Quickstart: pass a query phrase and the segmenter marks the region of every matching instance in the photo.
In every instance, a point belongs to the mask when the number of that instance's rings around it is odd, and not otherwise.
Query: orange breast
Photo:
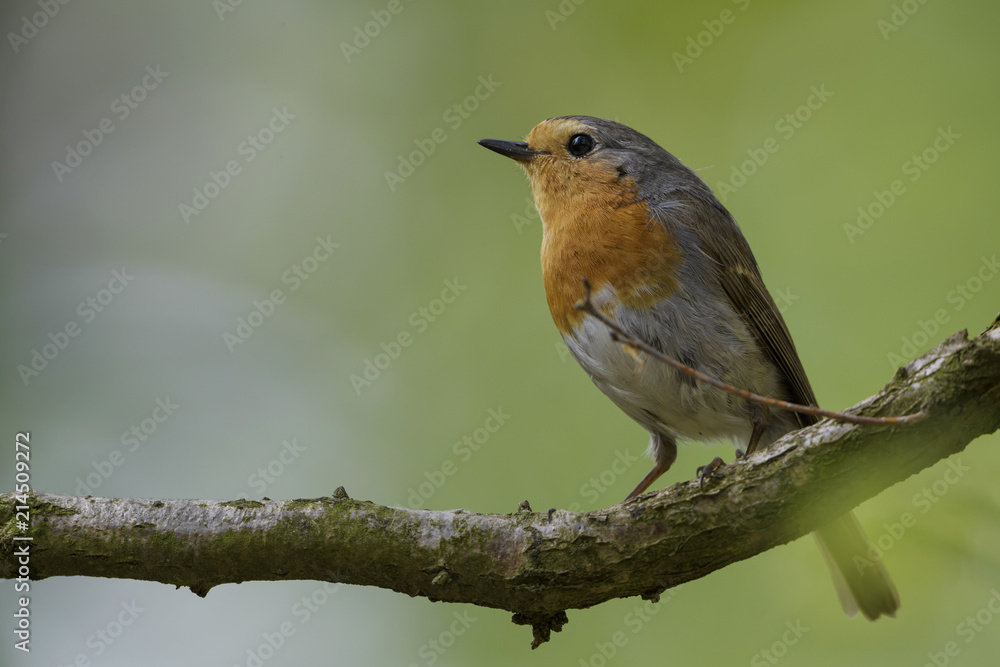
[[[638,200],[634,182],[609,178],[595,167],[582,167],[591,173],[578,173],[568,180],[565,174],[552,174],[542,167],[530,175],[536,199],[544,225],[542,263],[545,291],[551,315],[562,333],[570,333],[584,315],[573,307],[584,295],[583,279],[588,279],[595,294],[608,284],[615,289],[620,303],[632,307],[647,307],[668,297],[678,288],[677,269],[682,259],[676,240],[659,221],[650,219],[647,203]]]

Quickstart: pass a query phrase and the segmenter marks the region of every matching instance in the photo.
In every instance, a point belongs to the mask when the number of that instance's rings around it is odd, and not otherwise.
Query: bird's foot
[[[716,457],[709,463],[703,466],[699,466],[696,470],[696,474],[701,488],[703,488],[704,482],[707,477],[717,478],[721,478],[724,476],[720,474],[719,475],[718,470],[726,465],[722,458]]]

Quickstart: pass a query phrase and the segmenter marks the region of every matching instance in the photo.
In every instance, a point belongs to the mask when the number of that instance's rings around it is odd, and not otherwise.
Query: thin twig
[[[870,417],[829,411],[813,406],[806,406],[764,396],[730,385],[703,373],[661,352],[643,341],[628,334],[614,321],[597,309],[591,300],[591,287],[589,280],[584,279],[585,297],[574,305],[576,309],[594,316],[609,328],[613,340],[646,353],[679,371],[722,390],[739,396],[747,400],[772,407],[853,424],[877,424],[884,425],[913,423],[925,418],[927,414],[923,411],[897,417]]]

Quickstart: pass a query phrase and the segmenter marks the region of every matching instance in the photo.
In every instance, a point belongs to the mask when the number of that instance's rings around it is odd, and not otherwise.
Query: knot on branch
[[[543,614],[515,613],[512,617],[513,624],[522,625],[531,625],[533,633],[533,640],[530,647],[534,649],[550,640],[552,630],[559,633],[568,621],[568,617],[565,611],[560,611],[553,614]]]

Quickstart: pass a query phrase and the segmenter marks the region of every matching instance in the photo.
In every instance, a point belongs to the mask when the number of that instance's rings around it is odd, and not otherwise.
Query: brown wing
[[[816,405],[816,399],[785,323],[773,299],[764,284],[754,257],[736,222],[726,210],[716,203],[701,201],[701,205],[707,205],[710,212],[699,220],[694,229],[702,243],[702,248],[718,265],[719,282],[735,309],[741,316],[767,355],[781,369],[791,394],[790,401],[807,405]],[[809,415],[795,414],[802,425],[814,424],[818,419]]]

